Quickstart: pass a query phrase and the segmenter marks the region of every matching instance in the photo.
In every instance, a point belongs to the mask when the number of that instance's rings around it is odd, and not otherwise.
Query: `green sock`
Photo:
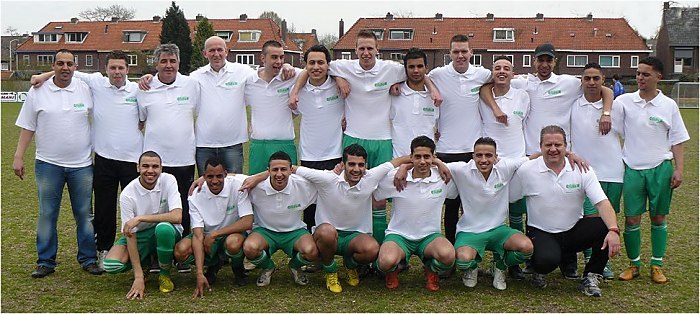
[[[233,268],[242,268],[243,266],[243,262],[245,257],[242,249],[235,254],[232,254],[226,250],[225,249],[225,254],[229,257],[230,261],[231,264]]]
[[[385,207],[380,209],[373,209],[372,212],[373,236],[381,246],[382,242],[383,244],[386,228],[387,230],[388,224],[386,218],[386,211]]]
[[[191,265],[195,263],[195,259],[194,255],[189,255],[185,261],[182,263],[186,264],[190,264]]]
[[[625,246],[627,256],[636,267],[641,267],[640,255],[641,247],[641,236],[640,225],[625,225],[625,229],[623,235]]]
[[[311,261],[309,261],[303,258],[303,256],[298,252],[297,251],[292,260],[290,264],[290,268],[295,268],[295,269],[299,268],[304,265],[308,265],[311,264]]]
[[[460,270],[465,271],[469,270],[474,269],[478,266],[478,262],[477,264],[476,260],[472,260],[468,261],[462,260],[457,259],[455,263],[456,263],[456,268]]]
[[[331,260],[330,264],[323,264],[323,268],[325,273],[333,273],[337,272],[338,268],[338,267],[336,262],[335,259]]]
[[[344,266],[349,269],[354,269],[358,267],[358,264],[356,260],[351,256],[344,256],[343,258],[344,262]]]
[[[260,256],[250,261],[253,264],[264,269],[271,269],[275,267],[274,263],[272,261],[267,253],[267,251],[263,250]]]
[[[170,275],[170,269],[173,262],[173,249],[176,242],[177,232],[173,225],[169,223],[162,223],[162,222],[158,224],[157,223],[155,231],[157,247],[157,255],[160,268],[160,274],[165,275]]]
[[[118,260],[107,259],[103,261],[104,265],[104,269],[107,273],[114,274],[120,273],[126,271],[128,268],[125,264]]]
[[[663,258],[665,255],[667,244],[667,238],[668,234],[666,221],[659,225],[653,224],[651,226],[651,240],[652,256],[651,260],[650,265],[655,266],[663,266]]]
[[[497,260],[496,267],[501,270],[505,270],[509,267],[518,265],[524,262],[532,256],[532,254],[526,254],[519,251],[506,251],[504,259]]]
[[[448,265],[441,262],[434,258],[432,259],[431,259],[427,266],[431,271],[436,272],[445,271],[453,267],[455,265],[454,261],[452,264]]]
[[[588,248],[583,251],[584,258],[587,260],[589,260],[592,255],[592,248]]]
[[[509,217],[509,224],[510,228],[523,232],[524,232],[524,230],[522,214],[510,214]]]

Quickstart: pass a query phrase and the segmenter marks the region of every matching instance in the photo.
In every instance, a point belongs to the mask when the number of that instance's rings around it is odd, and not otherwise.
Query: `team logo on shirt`
[[[137,98],[135,97],[127,97],[125,100],[125,102],[130,103],[135,103],[137,102]]]
[[[501,182],[499,182],[494,185],[494,189],[498,190],[502,188],[505,185]]]
[[[435,109],[430,107],[424,107],[422,108],[423,112],[428,113],[434,113]]]
[[[572,184],[567,184],[564,186],[568,189],[578,189],[580,188],[580,184],[576,183],[570,183]]]
[[[287,206],[287,209],[292,210],[293,210],[297,209],[301,207],[301,204],[294,204]]]
[[[340,98],[339,97],[338,95],[334,95],[334,96],[327,97],[326,100],[328,102],[332,102]]]
[[[560,90],[549,90],[548,92],[547,90],[547,95],[551,96],[555,96],[560,94],[563,92]]]
[[[160,202],[160,210],[158,211],[163,212],[168,208],[167,207],[167,199],[161,199]]]
[[[181,105],[187,105],[189,103],[189,99],[191,99],[187,96],[180,96],[176,98],[177,102]]]
[[[283,87],[285,88],[281,88],[277,89],[277,94],[280,95],[284,94],[285,95],[289,93],[289,87]]]
[[[226,214],[230,214],[234,213],[234,212],[236,209],[236,205],[230,205],[228,206],[227,206],[226,210]]]
[[[388,84],[388,82],[379,82],[374,84],[374,87],[379,88],[386,87]]]
[[[662,118],[654,116],[650,116],[649,119],[650,123],[662,123],[665,121]]]
[[[83,103],[77,103],[73,104],[73,109],[77,111],[81,111],[86,109],[86,105]]]
[[[441,188],[436,188],[438,189],[434,189],[430,191],[431,195],[438,195],[442,193],[443,191],[443,189]]]
[[[476,86],[478,87],[474,87],[470,90],[471,94],[475,94],[479,93],[481,86]]]
[[[524,113],[521,111],[515,110],[514,112],[513,110],[513,115],[517,116],[521,118],[525,117],[524,116]]]
[[[228,81],[230,82],[226,82],[224,85],[228,87],[236,86],[240,84],[239,83],[234,81]]]

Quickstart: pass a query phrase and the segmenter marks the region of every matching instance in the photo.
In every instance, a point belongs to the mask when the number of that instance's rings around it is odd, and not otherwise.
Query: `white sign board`
[[[20,102],[25,102],[28,94],[28,92],[18,92],[17,95],[17,101]]]
[[[1,92],[1,101],[4,102],[16,102],[17,100],[17,93],[15,92]]]

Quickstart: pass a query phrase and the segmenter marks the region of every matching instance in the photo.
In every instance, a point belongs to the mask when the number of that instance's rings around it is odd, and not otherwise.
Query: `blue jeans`
[[[77,259],[82,267],[96,262],[96,247],[91,213],[93,172],[92,166],[73,168],[63,167],[35,159],[35,171],[39,204],[39,214],[37,226],[37,235],[36,244],[38,256],[37,264],[55,269],[58,244],[57,225],[64,186],[67,182],[73,215],[76,222],[78,248]]]
[[[231,146],[223,147],[196,147],[196,154],[195,154],[198,176],[203,176],[205,169],[205,164],[208,159],[215,156],[220,157],[223,161],[227,172],[239,174],[243,173],[243,143]]]

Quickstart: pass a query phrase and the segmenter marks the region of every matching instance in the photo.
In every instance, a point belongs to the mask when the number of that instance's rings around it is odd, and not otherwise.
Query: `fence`
[[[700,90],[700,86],[698,82],[676,82],[673,86],[670,97],[674,99],[680,108],[698,108],[700,96],[699,97]]]

